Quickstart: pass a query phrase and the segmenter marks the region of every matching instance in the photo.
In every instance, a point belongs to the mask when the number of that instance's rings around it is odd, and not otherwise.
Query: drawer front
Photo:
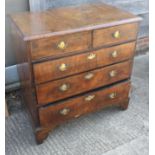
[[[36,90],[37,94],[38,104],[42,104],[42,105],[47,103],[56,101],[62,99],[78,94],[85,92],[89,90],[104,86],[127,78],[130,76],[131,72],[132,65],[132,61],[127,61],[125,62],[113,65],[100,69],[98,69],[88,72],[73,76],[59,80],[51,82],[45,84],[41,84],[36,86]]]
[[[91,44],[91,33],[89,32],[82,32],[78,33],[75,33],[67,35],[61,36],[51,37],[37,40],[31,41],[31,54],[32,60],[40,59],[41,58],[45,58],[50,56],[51,57],[59,57],[64,55],[68,53],[82,51],[88,50]]]
[[[35,82],[38,83],[45,82],[51,80],[58,79],[56,78],[64,77],[68,75],[70,75],[84,71],[96,68],[97,66],[97,56],[95,52],[89,52],[91,53],[81,54],[77,55],[63,58],[51,61],[47,61],[42,63],[35,64],[33,67],[34,71]]]
[[[106,45],[111,45],[119,43],[121,43],[131,40],[135,40],[137,35],[138,25],[138,23],[132,23],[134,24],[129,24],[116,26],[108,28],[94,30],[93,37],[93,46],[94,48],[99,47]]]
[[[130,87],[130,82],[122,82],[124,83],[117,84],[108,88],[102,89],[98,91],[90,92],[92,93],[87,94],[71,99],[69,99],[63,102],[61,102],[57,104],[42,108],[39,109],[39,114],[41,125],[42,126],[49,126],[53,124],[59,124],[64,122],[70,119],[75,118],[87,113],[95,111],[108,106],[115,105],[119,105],[119,103],[122,103],[129,99],[128,98]]]
[[[131,42],[131,43],[124,44],[116,46],[109,48],[104,48],[96,51],[83,54],[79,54],[74,56],[67,57],[51,61],[47,61],[42,63],[34,64],[33,68],[34,70],[35,83],[39,84],[40,83],[45,82],[70,75],[93,69],[103,66],[118,62],[129,59],[129,58],[133,57],[134,54],[135,42]]]
[[[99,67],[115,63],[122,61],[127,60],[133,57],[135,52],[135,47],[136,43],[134,42],[130,42],[132,43],[121,44],[123,45],[114,46],[110,48],[104,48],[97,51],[97,66]]]

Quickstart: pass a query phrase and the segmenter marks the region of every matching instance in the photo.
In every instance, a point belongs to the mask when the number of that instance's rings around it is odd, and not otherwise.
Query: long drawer
[[[85,92],[89,90],[104,86],[130,77],[132,66],[132,60],[130,60],[125,62],[113,65],[99,69],[94,70],[77,75],[66,78],[59,80],[54,81],[43,84],[37,85],[36,88],[38,104],[44,105],[45,104],[69,97],[75,95]]]
[[[63,58],[55,60],[48,61],[40,63],[34,64],[33,68],[34,72],[35,82],[37,84],[48,81],[53,80],[78,73],[94,69],[97,67],[99,67],[111,64],[125,60],[129,59],[134,56],[135,42],[131,42],[129,43],[124,44],[116,46],[115,46],[108,48],[103,48],[95,51],[68,57]]]
[[[118,105],[128,100],[128,98],[130,87],[130,83],[131,82],[128,81],[117,84],[108,88],[103,89],[96,91],[71,99],[58,103],[58,104],[40,108],[39,111],[40,122],[42,126],[49,126],[53,124],[59,124],[64,122],[67,120],[78,117],[84,114],[95,111],[108,106],[114,105]]]

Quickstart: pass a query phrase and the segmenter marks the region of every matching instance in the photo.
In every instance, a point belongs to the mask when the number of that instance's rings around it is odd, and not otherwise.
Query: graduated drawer
[[[94,30],[93,37],[93,46],[94,48],[99,47],[106,45],[110,45],[126,42],[126,41],[135,40],[137,35],[138,27],[138,23],[131,23],[133,24],[128,24],[122,25],[106,28]]]
[[[39,58],[54,57],[59,57],[66,54],[73,52],[83,51],[88,50],[91,44],[91,33],[89,32],[79,32],[81,33],[76,33],[60,36],[51,37],[35,40],[31,41],[31,56],[32,60],[41,59]]]
[[[103,68],[94,70],[77,75],[69,77],[63,79],[50,82],[43,84],[37,85],[36,88],[38,104],[42,104],[43,105],[52,102],[79,94],[87,91],[93,89],[107,85],[127,78],[130,77],[132,66],[132,60],[113,65]]]
[[[124,44],[116,46],[109,48],[103,48],[99,50],[87,53],[81,54],[76,55],[59,59],[55,60],[48,61],[41,63],[34,64],[33,68],[34,70],[35,83],[40,83],[61,78],[66,76],[71,75],[89,70],[94,69],[97,67],[99,67],[107,65],[125,60],[129,59],[129,58],[133,57],[134,54],[135,42],[131,42],[131,43]]]
[[[67,100],[47,107],[40,108],[39,111],[40,122],[42,126],[49,126],[53,124],[59,124],[64,122],[67,120],[78,117],[84,114],[95,111],[99,110],[102,108],[113,105],[117,105],[118,106],[124,102],[128,100],[128,97],[130,89],[130,82],[126,81],[128,82],[123,82],[107,88],[96,91],[70,99]]]

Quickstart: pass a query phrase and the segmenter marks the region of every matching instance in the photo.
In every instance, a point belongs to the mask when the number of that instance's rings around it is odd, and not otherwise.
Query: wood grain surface
[[[115,105],[119,106],[123,109],[127,109],[129,101],[129,95],[130,83],[128,80],[131,76],[132,67],[138,29],[140,18],[136,16],[106,4],[100,3],[89,4],[78,6],[72,6],[52,9],[40,12],[27,12],[11,15],[13,38],[18,66],[18,70],[21,82],[24,100],[32,117],[36,139],[38,143],[42,143],[47,136],[51,129],[53,129],[58,125],[70,119],[75,118],[87,113],[95,111],[108,106]]]
[[[32,60],[38,59],[41,58],[56,57],[60,56],[59,57],[65,54],[67,54],[71,52],[74,52],[85,51],[89,49],[91,45],[91,32],[87,31],[89,32],[72,33],[74,34],[59,36],[49,38],[41,39],[34,40],[30,42],[31,46],[31,54]],[[63,41],[65,48],[63,49],[61,49],[58,47]]]
[[[129,78],[129,77],[131,73],[132,65],[132,61],[126,61],[126,62],[115,64],[117,65],[112,65],[101,69],[97,69],[92,71],[83,73],[78,75],[73,76],[59,80],[54,81],[43,84],[37,85],[36,88],[38,103],[38,104],[42,105],[62,99],[75,95],[86,92],[87,91],[93,89],[110,84],[114,83],[114,82]],[[117,74],[113,77],[110,76],[110,73],[114,71]],[[66,87],[64,88],[68,90],[62,91],[60,90],[61,87]],[[89,75],[93,75],[90,79],[86,79],[86,77]]]
[[[88,94],[83,95],[72,99],[67,100],[63,102],[57,103],[59,104],[49,106],[44,108],[40,108],[39,110],[39,114],[41,125],[44,126],[56,125],[66,121],[67,120],[71,119],[76,118],[84,114],[98,110],[104,107],[114,105],[118,105],[119,107],[119,104],[128,99],[129,92],[130,88],[130,82],[124,82],[108,88],[99,90],[100,91],[95,91]],[[68,109],[68,113],[65,115],[61,114],[61,111],[65,109]],[[110,98],[110,96],[112,93],[116,93],[116,95],[114,98]],[[91,99],[93,100],[86,100],[86,99],[91,96],[93,96],[95,97]]]
[[[93,37],[93,46],[94,48],[99,47],[101,47],[105,45],[110,45],[122,43],[126,41],[128,41],[135,40],[137,36],[138,28],[138,24],[136,23],[132,24],[128,24],[116,26],[104,29],[100,29],[94,30]],[[119,32],[120,33],[120,37],[119,38],[115,38],[114,36],[115,32]]]
[[[98,50],[94,50],[91,52],[89,52],[72,56],[67,57],[58,59],[56,60],[46,61],[41,63],[33,64],[34,76],[36,84],[43,83],[41,82],[46,82],[71,75],[86,71],[111,64],[125,60],[127,60],[133,57],[135,49],[135,42],[131,42],[131,43],[124,44],[107,48],[103,48]],[[66,69],[62,70],[61,69],[62,64],[63,66],[64,64]],[[95,55],[93,59],[89,59],[89,58],[91,55]],[[117,55],[112,55],[115,54]]]

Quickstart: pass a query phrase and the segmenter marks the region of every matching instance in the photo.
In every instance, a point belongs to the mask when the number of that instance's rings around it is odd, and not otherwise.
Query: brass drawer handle
[[[67,70],[67,65],[64,63],[62,63],[59,67],[60,72],[61,71],[63,71]]]
[[[112,72],[111,70],[109,74],[110,76],[111,77],[115,77],[117,75],[117,71],[116,70],[112,70]]]
[[[64,41],[61,41],[58,45],[57,47],[62,50],[66,48],[66,45]]]
[[[69,88],[69,84],[62,84],[59,88],[59,90],[63,92],[68,90]]]
[[[85,101],[90,101],[94,99],[95,97],[95,95],[90,95],[86,97],[85,96]]]
[[[90,60],[95,59],[96,58],[96,54],[92,53],[88,55],[87,59]]]
[[[93,78],[94,76],[94,74],[93,73],[89,73],[87,74],[86,74],[84,78],[87,80],[89,80]]]
[[[118,56],[118,52],[116,50],[112,52],[111,55],[114,59],[115,58]]]
[[[60,114],[63,115],[67,115],[70,111],[70,109],[69,108],[65,108],[61,110],[60,109]]]
[[[115,92],[110,94],[109,93],[109,98],[112,99],[116,98],[117,94]]]
[[[121,34],[120,36],[120,31],[116,30],[118,31],[116,31],[113,33],[113,37],[117,39],[120,38]]]

